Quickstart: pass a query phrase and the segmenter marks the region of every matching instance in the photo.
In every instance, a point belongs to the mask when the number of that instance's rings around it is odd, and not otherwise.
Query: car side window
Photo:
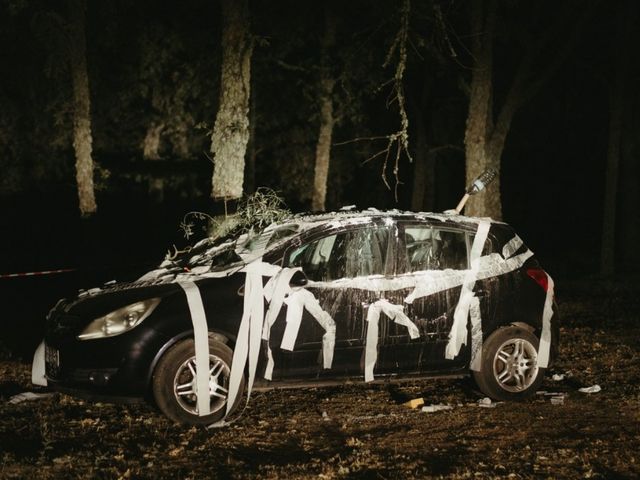
[[[384,227],[374,228],[351,230],[313,240],[296,248],[287,255],[285,262],[285,267],[301,267],[308,278],[314,281],[329,281],[344,278],[349,278],[379,274],[384,274],[389,240],[388,230]]]
[[[448,269],[463,270],[468,268],[466,236],[464,232],[436,228],[424,225],[426,226],[407,226],[404,230],[404,239],[407,271],[411,272],[429,270],[443,270]]]
[[[485,256],[495,252],[493,241],[490,234],[486,239],[483,248],[481,255]],[[468,244],[469,246],[470,251],[475,239],[475,233],[468,233],[467,235],[469,240]]]

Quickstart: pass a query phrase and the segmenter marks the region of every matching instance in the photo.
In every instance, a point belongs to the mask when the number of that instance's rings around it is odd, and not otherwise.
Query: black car
[[[244,393],[256,387],[317,385],[357,380],[388,380],[471,373],[481,391],[495,400],[521,399],[535,392],[557,351],[558,322],[553,295],[553,281],[511,227],[498,221],[455,215],[372,210],[292,217],[256,233],[231,234],[217,240],[205,239],[132,283],[116,283],[81,293],[76,299],[60,300],[47,317],[46,335],[34,358],[33,380],[58,390],[101,398],[151,398],[168,417],[182,423],[210,423],[228,418],[237,407]]]

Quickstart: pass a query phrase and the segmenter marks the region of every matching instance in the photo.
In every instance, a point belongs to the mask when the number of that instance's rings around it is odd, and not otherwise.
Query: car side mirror
[[[308,279],[306,275],[301,271],[296,271],[291,278],[290,283],[290,287],[303,287],[307,285],[308,283]]]

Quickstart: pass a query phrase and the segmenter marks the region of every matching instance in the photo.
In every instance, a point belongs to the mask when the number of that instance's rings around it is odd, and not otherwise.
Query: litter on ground
[[[415,409],[424,405],[424,398],[419,397],[421,398],[416,398],[408,401],[402,404],[402,405],[412,409]]]
[[[485,397],[483,398],[478,400],[477,405],[478,407],[487,408],[495,408],[500,402],[492,402],[492,401],[489,397]]]
[[[452,410],[454,406],[442,404],[433,404],[435,405],[431,405],[423,406],[421,410],[421,411],[425,413],[432,413],[440,411]]]
[[[580,392],[582,393],[586,393],[590,394],[593,393],[597,393],[601,391],[602,390],[600,386],[596,384],[595,385],[588,387],[584,387],[579,389]]]
[[[21,403],[25,401],[31,401],[38,400],[50,397],[54,394],[50,393],[36,393],[27,391],[10,397],[8,402],[11,404],[16,404]]]

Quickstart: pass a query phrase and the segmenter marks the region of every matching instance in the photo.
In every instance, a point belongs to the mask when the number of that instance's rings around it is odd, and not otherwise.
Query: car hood
[[[97,318],[110,312],[120,308],[146,299],[169,296],[181,291],[181,289],[178,284],[172,283],[153,285],[144,285],[140,286],[135,284],[116,284],[107,288],[101,289],[93,289],[82,293],[76,298],[70,301],[64,300],[58,304],[55,308],[62,311],[66,314],[84,318]]]

